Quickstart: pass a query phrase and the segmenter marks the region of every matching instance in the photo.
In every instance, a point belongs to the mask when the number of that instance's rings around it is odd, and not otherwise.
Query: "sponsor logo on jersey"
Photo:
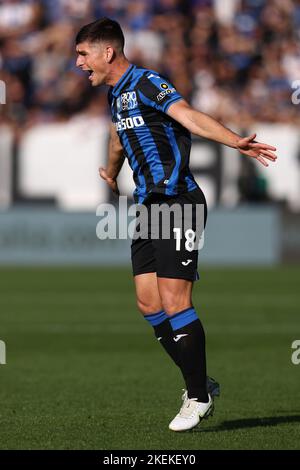
[[[162,101],[166,95],[176,92],[176,89],[174,88],[169,88],[165,89],[166,90],[160,92],[156,97],[157,101]]]
[[[135,127],[139,127],[145,124],[144,120],[142,116],[132,116],[134,117],[129,117],[120,119],[119,121],[115,122],[116,130],[119,131],[120,131],[133,128]]]
[[[122,93],[119,98],[118,96],[117,103],[117,110],[119,114],[122,111],[126,111],[131,110],[137,108],[138,104],[135,90]]]

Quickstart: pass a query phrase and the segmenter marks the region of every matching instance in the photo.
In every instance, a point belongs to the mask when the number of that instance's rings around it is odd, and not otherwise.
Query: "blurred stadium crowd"
[[[249,125],[256,121],[300,124],[299,109],[291,104],[292,82],[300,77],[300,0],[100,0],[1,0],[0,5],[0,79],[7,84],[7,105],[0,107],[0,123],[10,124],[17,133],[36,123],[62,121],[83,112],[95,115],[107,113],[106,92],[102,89],[92,89],[86,75],[76,69],[75,62],[74,36],[81,26],[102,16],[109,16],[119,21],[124,31],[126,39],[126,53],[132,62],[158,70],[170,79],[185,98],[192,102],[195,107],[225,122]]]

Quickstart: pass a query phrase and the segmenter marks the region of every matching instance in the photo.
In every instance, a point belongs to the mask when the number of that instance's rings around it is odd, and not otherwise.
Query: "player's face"
[[[76,63],[76,66],[81,68],[83,71],[87,71],[90,74],[89,79],[91,82],[92,86],[98,86],[102,84],[105,84],[105,80],[108,73],[108,68],[107,51],[103,43],[96,43],[84,42],[77,45],[76,48],[78,55]]]

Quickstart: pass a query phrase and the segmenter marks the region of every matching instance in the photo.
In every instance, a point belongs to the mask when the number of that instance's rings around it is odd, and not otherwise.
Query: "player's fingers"
[[[100,177],[104,179],[105,180],[107,180],[107,176],[106,171],[104,168],[100,167],[99,169],[99,173]]]
[[[277,150],[276,147],[266,144],[262,143],[254,142],[256,143],[252,143],[251,146],[253,148],[258,148],[266,150],[276,151]]]
[[[260,153],[266,158],[271,161],[276,161],[277,159],[277,155],[272,152],[264,150],[260,150],[262,151]]]
[[[261,155],[257,157],[256,158],[258,162],[259,162],[266,167],[267,167],[269,166],[265,159]]]
[[[249,136],[247,136],[241,139],[241,142],[244,144],[246,144],[254,140],[256,136],[255,132],[254,134],[253,134]]]
[[[119,195],[119,191],[118,186],[116,182],[117,181],[112,181],[114,182],[110,182],[109,184],[114,193],[117,193],[115,194]]]

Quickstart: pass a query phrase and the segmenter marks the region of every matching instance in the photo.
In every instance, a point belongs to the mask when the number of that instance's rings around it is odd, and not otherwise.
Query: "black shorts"
[[[146,274],[144,273],[156,272],[158,277],[175,278],[183,279],[194,281],[199,278],[197,270],[198,256],[198,242],[203,240],[203,231],[206,223],[207,213],[207,208],[205,196],[199,187],[193,191],[175,196],[167,196],[160,194],[152,194],[143,205],[146,206],[148,214],[148,222],[146,228],[142,229],[137,225],[140,234],[145,234],[133,240],[131,247],[131,255],[133,275]],[[162,209],[161,204],[167,204],[168,207],[178,204],[182,210],[181,224],[178,224],[179,219],[171,214],[169,223],[164,215],[161,215],[155,224],[150,216],[153,205]],[[168,226],[170,229],[170,235],[167,239],[163,233],[163,229]],[[186,211],[187,205],[189,205],[189,209]]]

